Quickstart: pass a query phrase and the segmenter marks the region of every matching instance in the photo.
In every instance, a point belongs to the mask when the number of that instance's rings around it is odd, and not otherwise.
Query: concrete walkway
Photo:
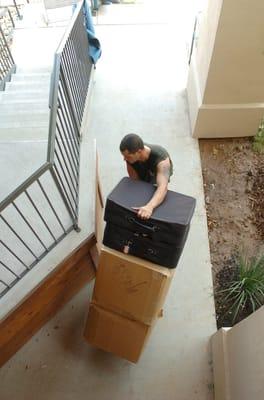
[[[170,189],[194,196],[198,201],[189,236],[164,308],[164,315],[159,321],[139,362],[135,365],[89,346],[82,337],[84,323],[88,308],[92,285],[86,287],[27,343],[0,371],[0,400],[18,399],[81,400],[88,399],[97,400],[213,400],[212,364],[210,345],[210,339],[216,328],[212,290],[211,270],[198,141],[191,138],[185,89],[187,69],[186,37],[192,32],[185,28],[192,25],[187,12],[177,1],[173,2],[175,10],[160,7],[163,2],[153,2],[150,8],[149,3],[134,5],[114,5],[102,7],[97,21],[96,32],[102,44],[103,55],[98,64],[89,118],[83,142],[84,146],[92,145],[92,139],[96,138],[99,152],[101,181],[105,197],[126,171],[117,146],[125,133],[138,132],[147,142],[163,144],[169,151],[174,163],[175,171],[170,185]],[[157,19],[162,10],[161,22]]]

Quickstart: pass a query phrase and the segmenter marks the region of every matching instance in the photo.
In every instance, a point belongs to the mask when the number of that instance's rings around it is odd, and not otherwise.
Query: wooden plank
[[[96,241],[93,235],[80,246],[56,268],[46,280],[42,283],[13,311],[0,324],[0,367],[7,361],[47,322],[88,282],[95,278],[95,270],[93,261],[90,254],[90,249],[95,245]]]
[[[96,146],[96,142],[95,140],[95,144],[96,166],[96,179],[95,196],[96,194],[95,203],[95,234],[96,236],[98,253],[100,253],[102,245],[103,235],[103,230],[104,208],[104,203],[101,185],[99,171],[99,157],[98,152]]]
[[[98,268],[99,260],[99,253],[97,245],[96,245],[92,247],[90,251],[90,254],[93,261],[94,265],[96,269]]]

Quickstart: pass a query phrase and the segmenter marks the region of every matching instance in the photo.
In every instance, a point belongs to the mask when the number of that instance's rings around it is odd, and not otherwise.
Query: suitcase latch
[[[152,248],[148,248],[146,252],[147,254],[153,256],[157,255],[157,250],[156,250]]]

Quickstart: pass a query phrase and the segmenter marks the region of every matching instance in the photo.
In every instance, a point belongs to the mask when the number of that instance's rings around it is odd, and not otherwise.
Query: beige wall
[[[260,0],[211,0],[199,19],[197,38],[192,56],[187,87],[192,132],[194,137],[234,137],[254,135],[264,114],[264,47],[263,43],[264,33],[263,17],[264,13],[264,2]]]
[[[219,330],[212,339],[214,370],[215,394],[215,400],[264,400],[264,341],[263,337],[264,331],[264,306],[234,327],[227,330]]]
[[[207,78],[209,71],[211,61],[215,42],[217,29],[221,11],[222,5],[223,0],[213,0],[208,2],[205,10],[198,15],[197,30],[197,37],[195,41],[194,54],[193,52],[194,60],[196,65],[196,69],[198,76],[198,80],[200,88],[200,92],[203,98],[207,82]]]
[[[264,102],[264,41],[264,0],[224,0],[217,31],[213,54],[207,79],[206,89],[203,101],[205,104],[240,103],[259,103]]]

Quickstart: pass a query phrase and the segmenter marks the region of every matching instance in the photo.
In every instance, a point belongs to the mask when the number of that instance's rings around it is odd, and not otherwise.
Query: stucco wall
[[[224,0],[219,21],[213,53],[211,60],[203,102],[206,104],[237,103],[259,103],[264,102],[264,47],[263,43],[264,33],[264,2],[260,0]]]
[[[264,30],[263,18],[264,12],[264,2],[257,0],[211,0],[199,19],[197,38],[192,56],[187,87],[192,132],[194,137],[234,137],[254,135],[264,114],[264,48],[263,44]]]
[[[219,330],[212,338],[213,350],[214,374],[215,388],[215,400],[264,400],[264,342],[263,338],[264,328],[264,306],[234,327],[227,330]]]
[[[198,13],[197,32],[194,49],[194,61],[196,65],[198,80],[202,97],[204,97],[204,93],[207,85],[208,76],[210,68],[210,65],[213,54],[218,24],[222,7],[223,0],[216,0],[210,1],[208,0],[207,6],[205,8],[202,13]]]

